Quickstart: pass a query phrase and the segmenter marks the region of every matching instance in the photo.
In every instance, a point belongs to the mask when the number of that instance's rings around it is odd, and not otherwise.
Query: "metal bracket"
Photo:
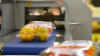
[[[81,25],[83,23],[79,22],[76,22],[78,23],[69,23],[69,26],[77,25]]]

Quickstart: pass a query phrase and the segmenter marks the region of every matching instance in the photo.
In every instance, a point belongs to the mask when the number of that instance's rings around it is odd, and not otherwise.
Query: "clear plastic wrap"
[[[26,25],[20,30],[19,35],[20,39],[24,41],[30,41],[34,40],[47,41],[51,35],[54,29],[54,27],[53,23],[49,22],[44,22],[35,21],[31,22]]]
[[[82,40],[80,41],[76,40],[76,41],[71,42],[73,41],[66,41],[61,44],[57,46],[53,46],[41,52],[40,56],[96,56],[97,52],[96,53],[97,49],[96,46],[90,41],[86,41]]]
[[[26,25],[20,30],[19,35],[20,39],[24,41],[32,41],[34,39],[35,35],[33,34],[35,34],[35,30],[39,25],[35,22],[30,22],[30,23]]]
[[[35,39],[37,39],[41,41],[47,41],[48,39],[51,35],[53,31],[54,27],[52,23],[50,22],[44,22],[38,25],[40,26],[36,28],[35,33]]]

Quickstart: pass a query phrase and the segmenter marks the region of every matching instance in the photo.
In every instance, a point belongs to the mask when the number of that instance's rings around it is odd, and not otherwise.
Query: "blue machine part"
[[[33,40],[35,41],[29,42],[24,42],[19,38],[17,38],[12,41],[4,46],[3,50],[3,54],[6,55],[37,55],[41,53],[41,51],[42,51],[53,45],[54,41],[56,37],[56,35],[58,31],[56,30],[54,30],[52,34],[48,40],[49,41],[44,42]]]

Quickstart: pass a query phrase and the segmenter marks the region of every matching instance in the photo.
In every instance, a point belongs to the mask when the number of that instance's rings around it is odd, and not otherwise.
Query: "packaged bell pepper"
[[[97,49],[95,45],[92,45],[94,44],[90,41],[86,41],[84,40],[78,41],[80,40],[77,40],[73,41],[66,41],[59,45],[55,46],[53,46],[47,49],[40,53],[42,54],[39,55],[44,56],[96,56],[97,52],[96,53]]]
[[[44,22],[38,25],[40,26],[36,28],[35,33],[35,39],[38,40],[43,41],[47,41],[51,35],[53,31],[54,27],[53,23],[49,22]]]
[[[20,30],[19,35],[20,39],[24,41],[29,41],[36,40],[43,41],[47,41],[51,35],[54,29],[54,27],[53,23],[49,22],[47,22],[41,21],[43,22],[39,21],[35,21],[31,22],[26,25]]]
[[[35,22],[30,22],[30,23],[24,26],[20,31],[19,36],[20,34],[20,39],[24,41],[30,41],[34,40],[35,36],[34,37],[35,31],[35,30],[39,25]]]

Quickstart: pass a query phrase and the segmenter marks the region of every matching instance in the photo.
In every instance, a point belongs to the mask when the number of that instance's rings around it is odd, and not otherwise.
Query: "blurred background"
[[[92,41],[96,41],[100,42],[100,0],[82,0],[85,1],[88,6],[92,12]]]

